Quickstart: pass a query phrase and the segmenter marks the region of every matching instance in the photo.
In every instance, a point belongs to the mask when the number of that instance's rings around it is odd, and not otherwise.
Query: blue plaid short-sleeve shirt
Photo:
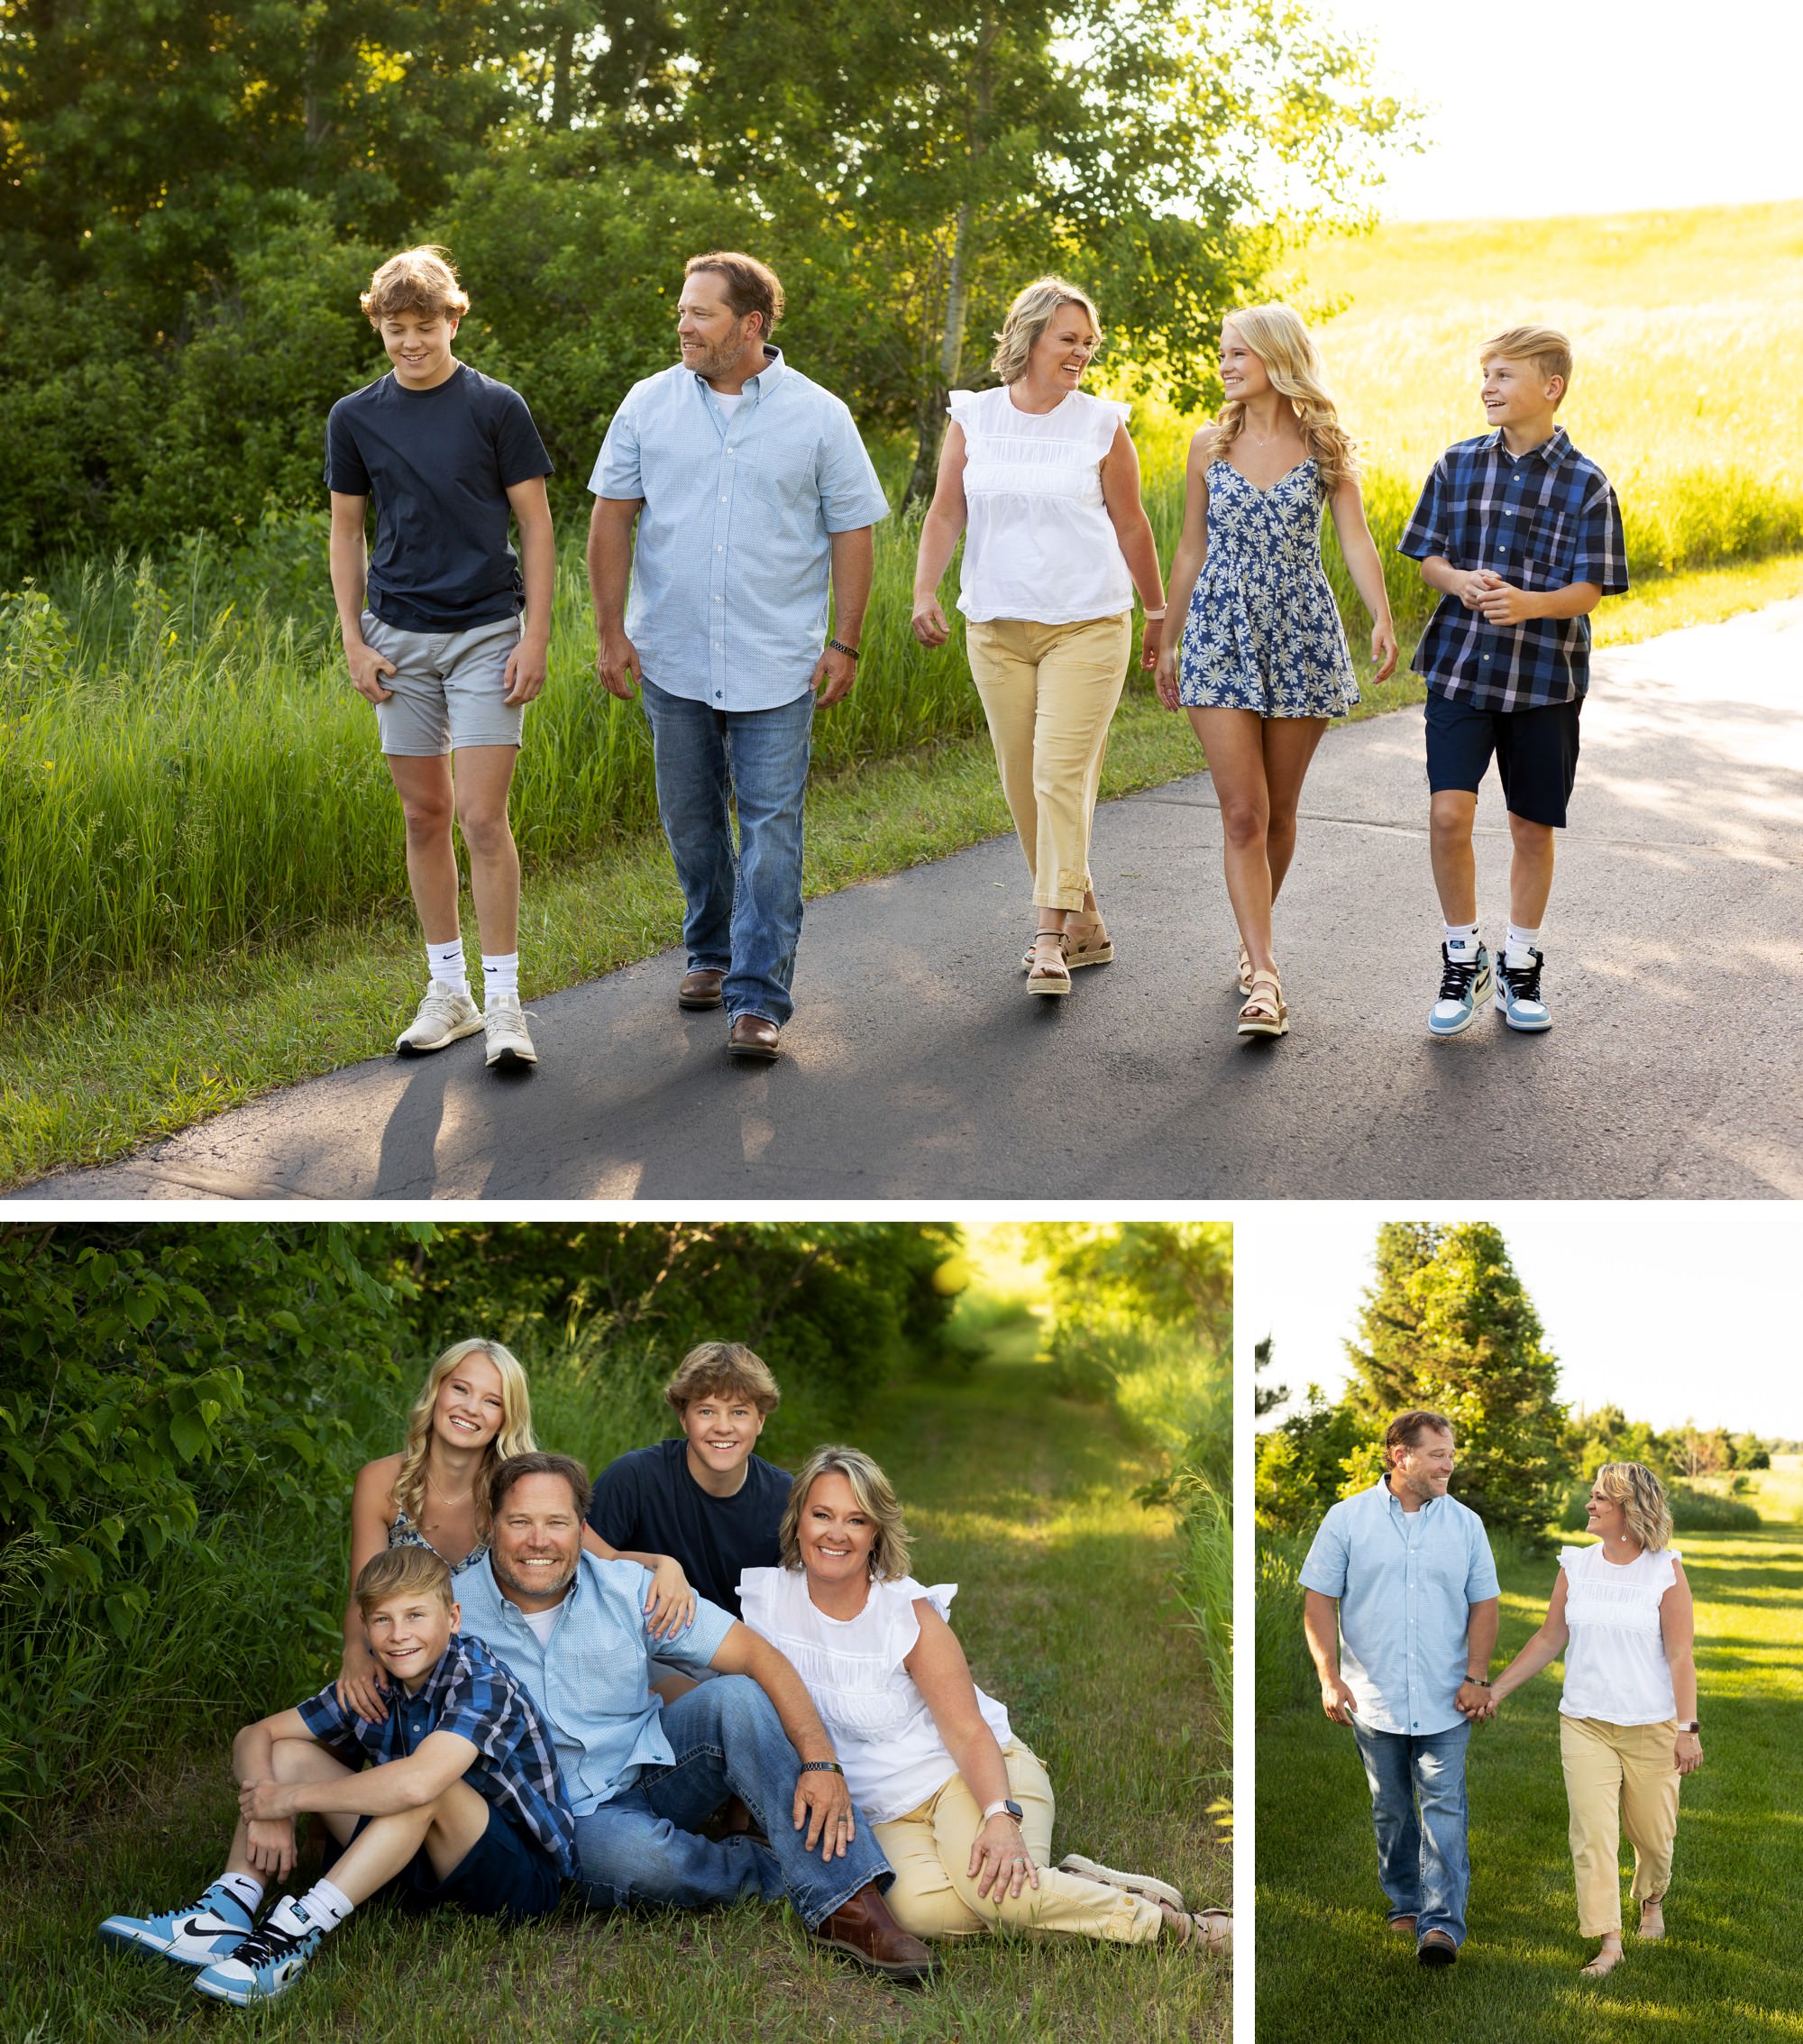
[[[1501,430],[1453,445],[1431,472],[1397,551],[1417,560],[1438,555],[1462,572],[1488,567],[1512,586],[1537,594],[1590,581],[1610,595],[1629,588],[1620,509],[1607,477],[1556,427],[1550,440],[1517,457],[1509,454]],[[1512,711],[1567,702],[1581,698],[1588,689],[1590,636],[1588,618],[1534,619],[1515,626],[1495,626],[1452,597],[1442,594],[1412,663],[1435,693],[1492,711]]]
[[[435,1730],[447,1730],[469,1740],[478,1750],[463,1779],[489,1802],[503,1811],[537,1843],[564,1875],[575,1873],[575,1823],[566,1798],[552,1740],[530,1697],[506,1664],[492,1654],[480,1638],[457,1632],[426,1681],[413,1693],[391,1681],[387,1716],[374,1724],[343,1708],[332,1686],[297,1706],[312,1737],[342,1751],[353,1746],[373,1765],[408,1756]]]

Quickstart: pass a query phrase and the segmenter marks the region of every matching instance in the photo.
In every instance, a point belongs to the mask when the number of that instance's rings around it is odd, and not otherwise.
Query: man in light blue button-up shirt
[[[1499,1623],[1499,1584],[1482,1522],[1448,1492],[1456,1461],[1452,1425],[1442,1415],[1417,1408],[1393,1420],[1385,1436],[1386,1476],[1372,1487],[1333,1505],[1319,1528],[1299,1576],[1304,1589],[1304,1627],[1329,1719],[1352,1727],[1370,1786],[1382,1880],[1394,1928],[1415,1939],[1422,1964],[1450,1965],[1464,1939],[1469,1872],[1464,1766],[1470,1726],[1488,1698],[1487,1669]]]
[[[775,275],[749,256],[724,252],[691,260],[677,307],[681,362],[633,386],[612,419],[593,472],[589,564],[601,683],[625,701],[639,683],[654,738],[658,807],[684,894],[687,969],[677,996],[683,1008],[725,1007],[735,1057],[772,1059],[792,1007],[790,991],[801,920],[802,809],[813,709],[837,701],[851,689],[874,569],[873,524],[888,514],[886,500],[846,405],[789,365],[767,339],[783,302]],[[737,802],[740,842],[735,856],[728,802]]]

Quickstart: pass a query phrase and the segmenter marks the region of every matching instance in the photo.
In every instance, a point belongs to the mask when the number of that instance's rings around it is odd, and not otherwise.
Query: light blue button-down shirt
[[[1473,1511],[1449,1496],[1430,1499],[1413,1513],[1405,1512],[1384,1480],[1368,1489],[1334,1504],[1323,1520],[1299,1575],[1304,1587],[1338,1600],[1342,1678],[1356,1698],[1359,1721],[1372,1729],[1427,1737],[1464,1721],[1453,1700],[1466,1675],[1469,1607],[1499,1595],[1499,1584],[1483,1524]]]
[[[827,637],[831,535],[873,525],[888,514],[886,500],[847,406],[766,348],[766,368],[746,381],[742,401],[724,418],[702,377],[679,364],[633,386],[609,426],[589,487],[593,494],[609,500],[641,500],[625,626],[646,677],[664,692],[730,712],[776,709],[805,694]]]
[[[648,1691],[649,1632],[643,1608],[652,1577],[636,1563],[603,1560],[585,1550],[545,1645],[494,1578],[488,1557],[456,1578],[462,1631],[479,1636],[524,1686],[551,1732],[568,1800],[574,1816],[583,1817],[636,1782],[643,1766],[672,1764],[674,1755],[661,1725],[661,1701]],[[657,1657],[699,1673],[706,1669],[735,1621],[731,1614],[699,1598],[695,1616],[682,1632],[655,1645]]]

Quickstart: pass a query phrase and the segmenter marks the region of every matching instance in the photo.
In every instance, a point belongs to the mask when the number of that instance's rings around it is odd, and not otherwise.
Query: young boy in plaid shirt
[[[388,1713],[371,1723],[339,1702],[334,1687],[240,1731],[232,1752],[242,1810],[224,1873],[196,1902],[156,1918],[110,1917],[99,1929],[108,1941],[196,1968],[198,1991],[240,2006],[284,1994],[327,1934],[391,1881],[412,1902],[519,1920],[555,1907],[563,1876],[574,1871],[574,1828],[550,1735],[526,1691],[480,1639],[460,1634],[449,1567],[432,1549],[400,1545],[376,1555],[358,1575],[355,1591],[374,1654],[390,1679]],[[325,1876],[298,1897],[284,1896],[252,1927],[266,1880],[287,1876],[296,1862],[295,1815],[320,1811],[342,1850]]]
[[[1494,984],[1508,1027],[1535,1032],[1551,1026],[1541,984],[1540,928],[1552,881],[1555,830],[1564,827],[1579,752],[1579,713],[1588,681],[1589,614],[1603,596],[1628,588],[1620,509],[1606,475],[1576,450],[1554,417],[1570,380],[1571,350],[1566,336],[1548,327],[1516,326],[1482,347],[1482,399],[1492,431],[1451,447],[1434,466],[1399,546],[1441,596],[1413,662],[1427,680],[1426,728],[1432,870],[1444,919],[1441,984],[1427,1025],[1436,1036],[1460,1033],[1494,990],[1490,955],[1479,940],[1472,833],[1479,784],[1494,756],[1508,810],[1513,845],[1508,933],[1496,958]]]

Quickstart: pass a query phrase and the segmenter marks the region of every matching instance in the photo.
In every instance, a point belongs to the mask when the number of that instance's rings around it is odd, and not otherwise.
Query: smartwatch
[[[1016,1801],[1004,1798],[990,1804],[982,1812],[984,1822],[997,1813],[1006,1813],[1018,1825],[1021,1824],[1024,1815],[1023,1808]]]

